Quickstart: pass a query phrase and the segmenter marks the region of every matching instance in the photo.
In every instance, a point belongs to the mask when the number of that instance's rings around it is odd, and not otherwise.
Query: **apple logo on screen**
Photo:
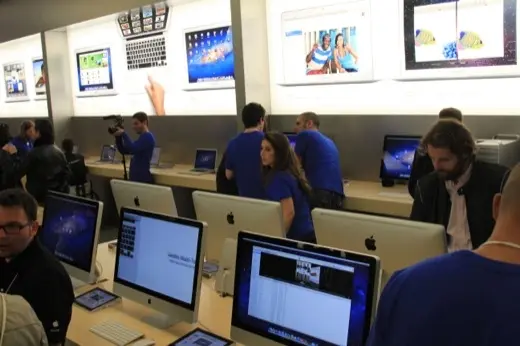
[[[229,213],[228,213],[226,218],[228,223],[228,224],[233,225],[235,224],[234,216],[232,212],[231,212]]]
[[[376,245],[376,241],[373,236],[370,237],[365,239],[365,246],[367,250],[371,251],[375,251],[377,249]]]
[[[134,198],[134,203],[136,207],[140,207],[140,203],[139,198],[140,197],[136,196]]]

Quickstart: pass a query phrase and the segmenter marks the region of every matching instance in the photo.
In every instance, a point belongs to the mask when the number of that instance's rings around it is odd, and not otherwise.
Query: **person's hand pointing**
[[[165,116],[164,102],[164,98],[165,92],[163,86],[157,82],[150,76],[148,78],[149,84],[145,86],[147,92],[155,110],[156,115],[161,116]]]

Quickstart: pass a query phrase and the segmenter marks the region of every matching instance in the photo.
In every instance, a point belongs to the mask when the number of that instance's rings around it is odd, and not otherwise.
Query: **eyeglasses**
[[[19,234],[23,228],[33,225],[32,224],[32,222],[30,222],[26,224],[11,223],[4,225],[0,225],[0,230],[2,230],[4,231],[6,235],[12,235]]]

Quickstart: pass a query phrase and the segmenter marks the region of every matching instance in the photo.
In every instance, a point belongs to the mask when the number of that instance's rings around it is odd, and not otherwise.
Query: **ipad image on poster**
[[[5,100],[6,103],[13,102],[21,102],[29,100],[27,88],[27,78],[26,74],[25,65],[23,62],[12,62],[14,63],[3,64],[4,82],[6,99]]]
[[[85,97],[108,96],[116,95],[117,91],[114,83],[111,50],[109,46],[103,46],[96,48],[92,48],[77,50],[75,53],[77,76],[77,90],[76,97]]]
[[[167,346],[226,346],[235,345],[235,343],[231,340],[226,339],[217,335],[199,328],[196,329],[177,340]]]
[[[230,24],[216,24],[214,25],[188,29],[184,30],[185,48],[186,76],[185,90],[231,89],[235,86],[234,58],[232,29]]]
[[[281,20],[281,26],[283,80],[279,85],[302,85],[348,83],[370,82],[374,81],[373,68],[371,22],[371,9],[369,0],[352,0],[337,5],[313,8],[282,13]]]
[[[517,0],[399,0],[399,11],[401,27],[401,39],[404,48],[400,79],[424,80],[433,79],[454,79],[508,77],[519,76],[517,34],[518,30],[517,13]]]
[[[42,100],[46,99],[46,74],[45,70],[44,61],[42,57],[32,58],[32,62],[33,80],[35,93],[34,100]]]
[[[79,306],[91,312],[107,307],[110,304],[115,303],[121,301],[120,297],[110,292],[100,288],[94,288],[76,297],[74,303]]]

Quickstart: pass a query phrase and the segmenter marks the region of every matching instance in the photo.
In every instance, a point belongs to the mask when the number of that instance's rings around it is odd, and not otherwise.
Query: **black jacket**
[[[415,154],[410,177],[408,183],[408,190],[411,196],[414,197],[414,192],[418,181],[423,177],[434,171],[434,167],[432,163],[430,158],[427,153],[422,153],[419,148]]]
[[[0,191],[11,188],[21,187],[20,179],[16,170],[20,163],[19,156],[15,155],[11,155],[4,150],[0,150]]]
[[[499,165],[474,161],[470,179],[459,191],[464,195],[466,200],[467,216],[473,248],[476,248],[489,239],[495,224],[492,213],[492,206],[494,195],[500,193],[509,175],[509,169]],[[439,178],[437,172],[432,172],[418,181],[415,191],[415,196],[410,219],[417,221],[439,224],[447,227],[451,210],[451,202],[443,180]]]
[[[70,153],[65,155],[71,174],[69,182],[69,185],[74,186],[80,186],[86,184],[87,180],[87,168],[85,162],[84,156],[79,154]]]
[[[20,178],[26,175],[26,189],[39,203],[43,203],[48,190],[67,193],[69,192],[69,181],[71,174],[67,161],[64,154],[58,147],[53,144],[48,144],[40,143],[36,140],[34,147],[22,161],[17,170]]]
[[[216,184],[217,192],[221,194],[231,195],[238,196],[238,188],[235,179],[228,180],[225,173],[225,167],[226,153],[223,154],[221,161],[219,165],[216,176]]]

